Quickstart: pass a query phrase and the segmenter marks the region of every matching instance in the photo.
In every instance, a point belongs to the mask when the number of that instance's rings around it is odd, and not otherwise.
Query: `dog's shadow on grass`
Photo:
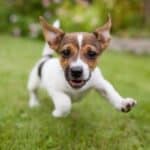
[[[37,109],[36,113],[39,113],[40,110],[40,115],[42,115],[42,114],[48,117],[47,119],[51,121],[50,122],[52,121],[54,126],[58,124],[60,124],[66,128],[76,132],[76,130],[79,130],[84,129],[81,131],[88,130],[90,128],[94,128],[98,120],[94,122],[90,121],[93,119],[93,115],[97,113],[93,111],[89,111],[89,108],[87,108],[88,107],[92,107],[88,105],[90,104],[85,104],[84,101],[79,102],[77,103],[73,103],[71,112],[70,113],[67,117],[61,118],[54,118],[51,114],[54,108],[54,106],[50,97],[49,96],[42,93],[42,96],[40,96],[40,105]],[[86,109],[85,108],[86,106]]]
[[[77,143],[79,143],[84,146],[85,145],[94,143],[94,141],[107,141],[111,140],[115,135],[117,140],[121,139],[119,135],[124,136],[127,130],[131,131],[134,127],[134,123],[128,116],[124,116],[115,111],[112,111],[111,105],[110,107],[104,102],[100,102],[99,99],[101,98],[95,96],[95,97],[91,94],[87,96],[86,95],[83,101],[78,103],[74,103],[72,109],[71,113],[66,117],[64,118],[54,118],[51,114],[54,108],[53,104],[51,100],[47,95],[41,96],[40,97],[40,105],[38,108],[29,110],[30,119],[32,126],[37,127],[36,128],[41,135],[40,138],[41,143],[49,142],[50,139],[51,144],[56,146],[59,145],[63,146],[66,145],[71,145],[71,146]],[[94,104],[92,101],[92,97],[94,97]],[[98,146],[101,146],[101,142],[96,144],[98,144]],[[115,120],[121,120],[119,121],[114,121]],[[110,113],[111,110],[111,115]],[[112,124],[113,121],[113,125]]]
[[[40,106],[36,107],[38,108],[31,109],[31,112],[37,113],[35,114],[39,116],[39,117],[43,115],[49,118],[46,118],[56,123],[62,123],[70,125],[73,124],[73,127],[77,127],[88,128],[89,126],[93,127],[94,125],[94,128],[97,123],[99,127],[100,124],[102,124],[101,120],[108,122],[112,120],[111,118],[116,117],[117,118],[121,116],[117,111],[113,111],[113,108],[105,102],[101,100],[101,102],[99,101],[100,97],[97,97],[94,92],[90,92],[93,94],[88,94],[83,100],[83,101],[75,103],[72,104],[72,109],[70,113],[67,117],[61,118],[55,118],[52,116],[52,112],[54,109],[54,105],[51,99],[47,94],[42,92],[42,93],[39,94]],[[111,115],[112,117],[107,119],[106,116],[110,117],[110,112],[111,110]],[[93,104],[92,100],[94,96],[95,97],[94,102]],[[103,120],[104,119],[106,120]]]

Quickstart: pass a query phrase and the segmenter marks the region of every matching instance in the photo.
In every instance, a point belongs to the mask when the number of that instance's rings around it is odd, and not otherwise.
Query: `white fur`
[[[90,74],[90,71],[88,66],[80,57],[79,55],[77,59],[77,60],[71,63],[70,66],[71,67],[82,67],[83,71],[83,79],[86,80],[87,80]]]
[[[54,27],[56,28],[60,28],[60,21],[58,20],[56,20],[53,24]]]
[[[30,99],[29,103],[30,107],[37,106],[38,102],[36,94],[37,88],[41,86],[46,89],[50,97],[51,97],[55,107],[54,111],[52,113],[54,117],[62,117],[68,115],[68,114],[71,110],[71,106],[73,101],[78,101],[82,95],[84,93],[92,88],[96,89],[98,91],[110,101],[114,107],[120,110],[123,108],[126,110],[128,104],[132,105],[136,103],[136,101],[130,98],[124,99],[126,98],[121,97],[118,93],[112,86],[109,82],[104,79],[100,71],[100,69],[96,68],[92,73],[91,77],[89,80],[82,88],[78,89],[73,89],[68,83],[65,78],[63,69],[62,68],[59,62],[59,58],[53,58],[48,60],[45,64],[42,69],[42,79],[39,79],[38,74],[37,76],[38,62],[37,64],[33,69],[30,75],[28,84],[28,88],[30,95]],[[81,63],[79,59],[77,63]]]
[[[83,39],[83,35],[84,34],[80,33],[77,35],[77,39],[79,47],[80,48],[81,48]]]
[[[83,71],[83,79],[86,80],[88,79],[90,72],[88,65],[83,61],[82,60],[80,57],[80,53],[76,61],[72,62],[70,65],[72,67],[82,67]],[[82,33],[78,33],[77,36],[77,38],[79,49],[82,47],[83,38],[83,34]]]
[[[90,71],[88,65],[80,58],[80,54],[79,53],[77,60],[76,60],[69,65],[72,67],[82,67],[83,71],[83,79],[86,80],[87,80],[90,74]],[[83,34],[82,33],[78,33],[77,36],[77,38],[79,49],[82,47],[83,38]]]
[[[44,48],[42,55],[43,56],[49,55],[53,55],[54,54],[54,50],[49,47],[48,43],[45,43]]]

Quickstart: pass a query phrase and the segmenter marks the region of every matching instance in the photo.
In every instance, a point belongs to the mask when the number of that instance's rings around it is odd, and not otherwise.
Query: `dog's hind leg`
[[[40,80],[37,73],[37,67],[36,67],[34,68],[33,68],[32,72],[30,74],[28,84],[29,98],[30,96],[29,101],[29,106],[32,107],[38,106],[39,104],[37,96],[37,90],[39,86],[40,82]]]

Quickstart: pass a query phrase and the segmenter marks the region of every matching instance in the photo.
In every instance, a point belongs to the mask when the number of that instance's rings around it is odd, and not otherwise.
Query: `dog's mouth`
[[[91,72],[89,73],[89,77],[86,79],[83,78],[83,76],[76,78],[72,76],[71,76],[69,68],[68,67],[65,71],[65,77],[67,81],[72,88],[77,89],[82,88],[87,82],[90,78],[91,76]]]
[[[84,80],[78,79],[74,79],[72,80],[68,80],[68,81],[71,86],[72,87],[78,89],[76,88],[80,88],[87,82]]]

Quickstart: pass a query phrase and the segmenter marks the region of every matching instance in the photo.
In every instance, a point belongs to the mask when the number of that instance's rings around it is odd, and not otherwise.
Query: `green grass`
[[[86,96],[82,102],[74,104],[71,114],[67,118],[61,119],[56,119],[51,116],[53,105],[50,99],[45,92],[40,91],[40,101],[41,105],[37,108],[33,109],[29,109],[28,104],[28,95],[26,85],[29,71],[41,55],[41,50],[44,44],[40,41],[36,41],[28,39],[14,38],[2,34],[0,37],[0,150],[44,150],[48,149],[57,150],[146,150],[150,149],[150,71],[150,58],[147,56],[135,56],[130,54],[106,52],[100,59],[99,67],[101,66],[104,76],[110,81],[123,96],[131,96],[138,100],[138,105],[129,113],[125,114],[117,111],[104,99],[95,92],[93,91]]]

